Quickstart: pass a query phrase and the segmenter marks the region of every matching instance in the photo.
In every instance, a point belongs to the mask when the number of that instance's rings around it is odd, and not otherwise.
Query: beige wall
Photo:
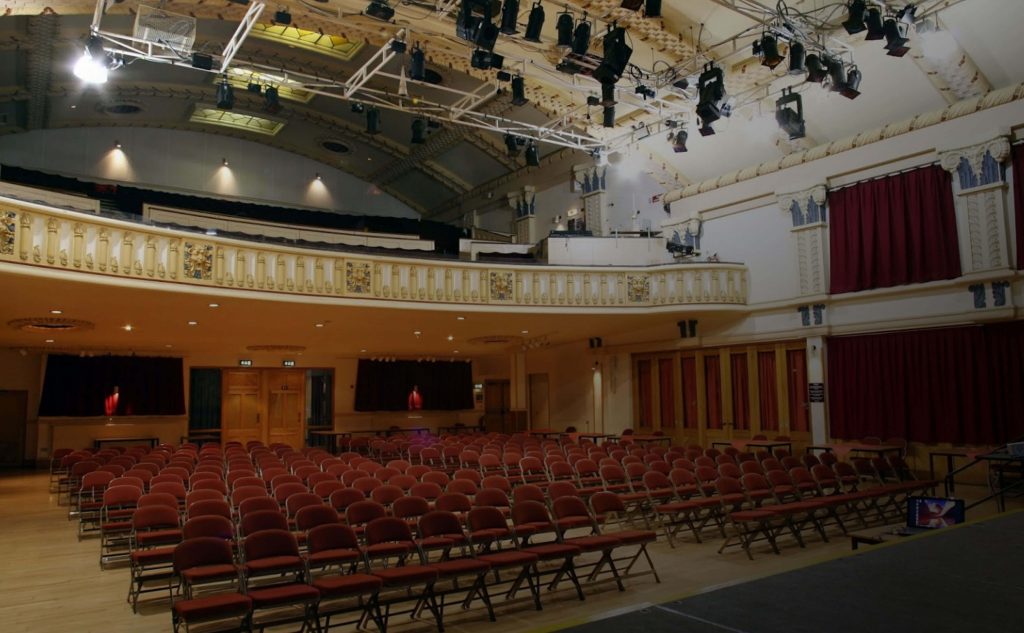
[[[26,353],[22,355],[18,350],[2,349],[0,353],[0,390],[27,391],[28,395],[27,427],[25,437],[25,448],[24,457],[28,460],[34,459],[36,453],[37,435],[37,416],[39,400],[41,393],[41,372],[42,368],[41,355]],[[0,420],[0,424],[8,422]]]
[[[549,378],[549,416],[551,429],[563,429],[570,425],[575,426],[579,432],[593,431],[595,423],[593,378],[594,364],[599,358],[587,345],[585,341],[528,352],[526,356],[527,374],[547,373]]]

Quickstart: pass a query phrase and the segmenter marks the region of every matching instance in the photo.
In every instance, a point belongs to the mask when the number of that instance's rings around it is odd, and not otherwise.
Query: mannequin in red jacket
[[[413,411],[422,409],[422,396],[418,390],[418,386],[414,385],[408,396],[408,410]]]

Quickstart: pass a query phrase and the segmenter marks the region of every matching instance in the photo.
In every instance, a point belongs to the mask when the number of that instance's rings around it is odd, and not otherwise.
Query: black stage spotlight
[[[279,99],[279,91],[277,87],[273,86],[268,86],[264,92],[264,100],[265,98],[264,110],[273,114],[280,112],[283,109]]]
[[[644,85],[640,84],[634,89],[634,93],[643,97],[644,101],[648,98],[655,98],[657,94],[654,89]]]
[[[587,14],[584,12],[583,16],[576,25],[573,35],[572,44],[572,52],[578,55],[584,55],[589,48],[592,25],[587,19]]]
[[[263,89],[262,86],[254,76],[248,80],[247,87],[247,91],[254,94],[261,94]]]
[[[511,73],[506,71],[500,71],[496,73],[496,80],[500,82],[507,82],[511,81],[513,77]]]
[[[615,127],[616,115],[615,105],[605,106],[603,109],[602,122],[603,127],[610,128]]]
[[[488,17],[481,22],[475,40],[478,47],[492,52],[499,36],[499,27],[492,23]]]
[[[411,79],[422,82],[425,78],[425,54],[417,43],[413,48],[410,55],[410,60],[409,75]]]
[[[820,56],[816,54],[811,54],[806,57],[805,63],[807,70],[807,82],[822,83],[828,74],[828,71]]]
[[[602,95],[600,103],[602,105],[613,105],[616,103],[615,94],[616,96],[615,85],[612,83],[602,83]]]
[[[533,5],[530,12],[524,39],[528,41],[539,43],[542,30],[545,19],[545,15],[543,7],[540,0],[537,0]]]
[[[212,69],[213,65],[213,60],[212,56],[208,54],[195,52],[192,55],[191,63],[192,67],[208,71]]]
[[[285,25],[291,25],[292,17],[289,11],[285,8],[280,8],[282,9],[277,10],[275,14],[274,21],[276,24]]]
[[[525,150],[526,166],[536,167],[540,166],[539,150],[535,142],[531,140],[527,144]]]
[[[361,114],[363,113],[365,109],[362,103],[355,102],[351,104],[350,109],[352,113]]]
[[[423,119],[417,118],[413,120],[411,128],[412,134],[410,143],[414,144],[425,144],[426,127],[426,123]]]
[[[844,96],[850,99],[854,99],[860,95],[859,88],[862,78],[862,72],[854,65],[846,72],[846,82],[839,92]]]
[[[864,20],[867,7],[865,0],[852,0],[848,6],[848,19],[842,23],[844,28],[848,34],[852,35],[868,30]]]
[[[229,83],[226,74],[222,79],[221,83],[217,86],[216,95],[216,108],[224,110],[232,110],[234,103],[234,94],[232,86]]]
[[[785,89],[776,104],[776,119],[781,129],[787,133],[791,141],[805,136],[805,123],[803,115],[802,100],[800,93],[792,93],[792,89]]]
[[[471,67],[483,70],[495,69],[499,69],[503,67],[504,57],[499,54],[480,49],[472,51],[471,60]]]
[[[566,11],[558,14],[556,22],[557,38],[557,46],[562,47],[571,47],[572,45],[574,26],[574,19],[572,14]]]
[[[702,122],[702,126],[698,130],[701,136],[705,137],[710,136],[715,134],[715,130],[711,124],[703,123]]]
[[[381,115],[379,110],[375,107],[372,106],[366,110],[366,134],[375,135],[381,133]]]
[[[680,130],[673,135],[671,135],[673,151],[676,153],[683,153],[688,151],[686,145],[688,138],[688,133],[684,130]]]
[[[699,78],[698,87],[699,102],[696,108],[696,114],[700,117],[703,128],[708,128],[725,113],[723,107],[727,97],[724,82],[724,76],[722,68],[709,64],[701,74]],[[702,129],[701,133],[707,135]]]
[[[830,80],[830,90],[834,92],[838,92],[842,90],[846,83],[846,75],[845,68],[841,60],[836,58],[831,58],[825,57],[824,62],[828,72]]]
[[[601,63],[591,76],[603,84],[615,83],[620,79],[625,70],[633,51],[626,43],[625,36],[625,28],[609,26],[603,40],[604,57]]]
[[[885,47],[888,51],[888,56],[900,57],[904,56],[909,50],[907,44],[909,41],[905,36],[905,23],[897,21],[891,18],[885,20],[883,27],[886,41]]]
[[[392,40],[389,46],[389,50],[397,54],[404,54],[407,49],[407,45],[405,41],[397,40]]]
[[[389,6],[386,0],[372,0],[366,9],[364,13],[369,16],[385,21],[390,21],[394,16],[395,10]]]
[[[661,17],[661,8],[662,0],[646,0],[645,9],[645,16],[649,18],[657,17]]]
[[[779,52],[777,39],[773,36],[769,34],[764,34],[761,39],[754,42],[753,49],[753,53],[760,57],[762,65],[772,69],[779,65],[785,58]]]
[[[622,9],[623,8],[634,11],[638,11],[644,3],[644,0],[622,0],[620,5]]]
[[[506,133],[503,138],[507,151],[507,155],[511,158],[517,157],[519,153],[519,144],[516,137],[510,133]]]
[[[884,30],[881,10],[878,6],[873,6],[868,8],[865,20],[867,31],[866,40],[878,40],[883,39],[885,35]]]
[[[913,25],[915,21],[917,7],[914,4],[910,3],[901,8],[897,13],[897,19],[908,25]]]
[[[806,53],[804,45],[800,41],[795,41],[790,45],[789,52],[789,74],[794,75],[803,74],[806,70],[805,63]]]
[[[517,33],[517,21],[519,10],[519,0],[505,0],[502,9],[502,16],[500,30],[501,34],[512,35]]]
[[[526,104],[528,100],[525,94],[525,80],[520,74],[511,79],[512,99],[512,105],[519,106]]]

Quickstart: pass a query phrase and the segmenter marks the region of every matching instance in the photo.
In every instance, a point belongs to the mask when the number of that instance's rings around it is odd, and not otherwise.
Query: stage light
[[[846,77],[846,82],[840,91],[840,94],[850,99],[854,99],[860,95],[859,88],[862,78],[862,73],[854,64],[848,71]]]
[[[865,20],[867,31],[866,40],[882,40],[885,36],[881,10],[878,6],[872,6],[868,8]]]
[[[478,69],[485,70],[502,68],[504,60],[504,56],[495,53],[480,49],[476,49],[471,56],[471,66]]]
[[[413,120],[411,128],[412,128],[411,144],[425,144],[426,124],[424,120],[418,118]]]
[[[265,102],[264,107],[265,111],[275,114],[282,110],[282,106],[279,99],[279,91],[277,87],[272,86],[268,86],[264,93],[264,98]]]
[[[844,28],[848,34],[853,35],[865,31],[867,27],[864,19],[867,6],[865,0],[852,0],[848,6],[848,19],[842,23]]]
[[[484,19],[480,24],[475,41],[477,46],[488,51],[492,51],[496,44],[499,33],[499,28],[488,19]]]
[[[216,108],[224,110],[232,110],[234,103],[234,94],[232,86],[228,82],[227,76],[225,75],[217,87],[216,94]]]
[[[841,60],[834,58],[825,58],[824,62],[830,78],[830,90],[834,92],[838,92],[842,90],[846,83],[846,75],[844,66]]]
[[[785,58],[779,52],[777,39],[773,36],[769,34],[764,34],[761,39],[754,42],[753,49],[754,54],[760,57],[762,65],[772,69],[779,65]]]
[[[602,62],[593,73],[593,77],[603,84],[609,83],[614,84],[620,79],[625,70],[633,51],[626,43],[625,36],[625,29],[621,27],[609,27],[603,39],[604,58]]]
[[[193,52],[191,60],[191,66],[195,68],[208,71],[213,69],[213,59],[211,55],[203,53]]]
[[[574,19],[572,14],[568,12],[563,12],[558,14],[556,23],[557,37],[557,46],[562,47],[571,47],[572,45],[574,26]]]
[[[898,22],[894,19],[890,18],[885,20],[883,26],[885,38],[887,41],[885,47],[888,51],[888,56],[900,57],[904,56],[909,50],[907,44],[909,41],[905,36],[906,25],[902,22]]]
[[[905,24],[910,25],[914,25],[917,7],[912,3],[910,3],[901,8],[897,13],[897,19],[898,19]]]
[[[648,98],[655,98],[657,93],[654,89],[644,85],[640,84],[634,89],[634,93],[642,96],[645,101]]]
[[[661,17],[661,0],[646,0],[645,11],[645,16],[649,18]]]
[[[602,123],[603,127],[608,128],[615,127],[616,115],[615,105],[603,106]]]
[[[543,7],[540,0],[537,0],[533,5],[530,12],[524,39],[528,41],[539,43],[542,30],[545,19],[545,15]]]
[[[785,89],[776,104],[776,119],[781,129],[787,133],[791,141],[805,136],[805,122],[803,116],[802,98],[800,94],[792,92],[792,89]]]
[[[516,77],[512,78],[511,82],[512,94],[512,105],[519,106],[526,104],[528,100],[525,95],[525,79],[521,76],[517,75]]]
[[[389,44],[389,50],[397,54],[404,54],[407,49],[407,45],[405,41],[399,40],[392,40]]]
[[[82,56],[74,65],[73,72],[76,77],[86,83],[93,84],[101,84],[106,82],[108,78],[109,62],[108,56],[99,37],[92,34],[88,39]]]
[[[806,57],[805,63],[807,70],[807,82],[822,83],[828,74],[828,71],[819,55],[815,54],[811,54]]]
[[[274,21],[276,24],[285,25],[291,25],[292,17],[289,11],[285,8],[280,8],[282,9],[277,10],[275,14]]]
[[[616,92],[615,85],[612,83],[602,83],[602,95],[600,103],[602,105],[614,105],[616,102],[615,98]]]
[[[375,135],[381,133],[381,118],[380,111],[375,107],[366,108],[366,134]]]
[[[390,21],[394,16],[395,10],[388,5],[387,0],[373,0],[368,6],[364,13],[369,16],[385,21]]]
[[[672,145],[674,153],[683,153],[688,151],[686,145],[688,138],[688,134],[685,130],[681,130],[670,136],[672,140]]]
[[[254,76],[251,76],[247,84],[247,91],[254,94],[261,94],[262,90],[262,86]]]
[[[519,0],[505,0],[502,9],[502,16],[500,32],[507,35],[512,35],[517,33],[517,20],[519,9]]]
[[[410,69],[409,74],[412,79],[418,81],[423,81],[425,77],[425,54],[417,43],[412,49],[410,57]]]
[[[525,157],[527,166],[534,167],[540,167],[540,162],[539,151],[535,142],[531,140],[527,143],[525,151]]]
[[[520,149],[520,144],[518,138],[509,133],[506,133],[503,138],[507,151],[508,157],[515,158],[519,155]]]
[[[806,53],[804,45],[800,41],[795,41],[790,45],[789,52],[789,69],[788,74],[795,75],[803,74],[806,70],[805,63]]]
[[[572,45],[572,52],[578,55],[584,55],[589,48],[591,31],[591,23],[587,19],[587,14],[584,12],[583,16],[577,24],[573,34]]]
[[[698,87],[699,100],[696,111],[702,123],[702,135],[707,135],[703,128],[710,128],[713,123],[726,114],[725,109],[725,103],[727,96],[724,84],[724,76],[722,68],[709,64],[701,74],[699,78]]]
[[[365,106],[361,103],[355,102],[351,104],[350,109],[352,113],[361,114],[365,111]]]

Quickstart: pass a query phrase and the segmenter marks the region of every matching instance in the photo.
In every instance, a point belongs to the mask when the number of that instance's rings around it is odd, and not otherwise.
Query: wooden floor
[[[47,493],[47,474],[29,473],[0,476],[0,533],[3,537],[3,572],[0,577],[0,630],[13,632],[140,633],[172,631],[167,602],[151,594],[148,604],[140,605],[140,614],[133,614],[126,600],[129,573],[126,568],[99,570],[97,539],[77,540],[75,524],[66,519],[66,508],[57,506],[55,495]],[[564,583],[557,593],[544,595],[544,610],[536,613],[525,601],[503,604],[496,598],[498,622],[489,624],[480,608],[461,613],[454,606],[446,610],[446,630],[455,633],[549,631],[641,606],[672,600],[720,586],[782,572],[851,553],[849,539],[836,534],[828,544],[812,539],[805,550],[786,540],[781,557],[764,550],[756,551],[751,563],[738,548],[719,556],[717,538],[703,544],[683,543],[672,549],[663,541],[650,548],[663,582],[657,585],[650,576],[628,580],[626,592],[617,592],[610,583],[586,587],[587,601],[580,602]],[[434,627],[402,618],[394,618],[389,630],[399,632],[434,631]],[[971,512],[970,519],[995,512],[995,504],[990,502]],[[968,498],[980,496],[981,488],[960,486],[957,493]],[[1018,500],[1011,507],[1022,507]]]

